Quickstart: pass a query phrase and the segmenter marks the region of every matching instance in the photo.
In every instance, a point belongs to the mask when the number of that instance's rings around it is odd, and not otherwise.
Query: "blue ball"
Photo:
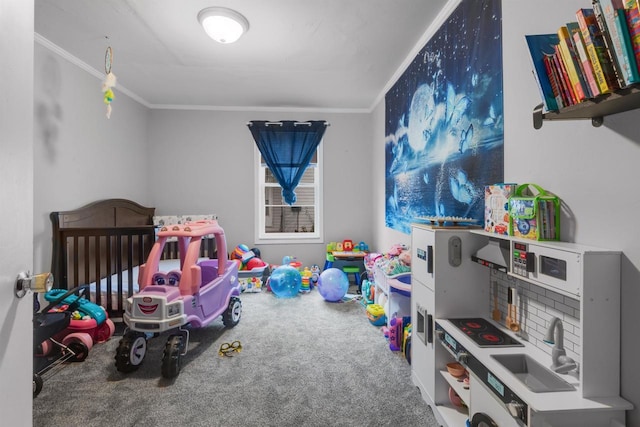
[[[287,265],[278,267],[271,273],[270,280],[270,287],[275,296],[281,298],[291,298],[297,296],[300,290],[302,280],[300,272],[293,267]]]
[[[344,297],[348,290],[349,286],[349,281],[347,275],[342,270],[335,268],[330,268],[325,270],[320,274],[317,285],[318,290],[320,294],[326,301],[333,302],[339,301]]]

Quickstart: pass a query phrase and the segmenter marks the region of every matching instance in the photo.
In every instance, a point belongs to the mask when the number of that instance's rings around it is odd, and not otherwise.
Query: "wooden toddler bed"
[[[51,212],[53,246],[51,271],[57,288],[71,289],[83,285],[90,285],[84,296],[105,308],[112,319],[116,320],[121,318],[124,311],[124,301],[137,291],[137,274],[138,266],[144,263],[155,240],[154,214],[156,208],[146,207],[127,199],[108,199],[94,202],[75,210],[55,212]],[[162,257],[169,265],[166,270],[179,268],[179,260],[175,260],[178,250],[168,244]],[[201,257],[215,258],[215,239],[207,239],[201,246]]]

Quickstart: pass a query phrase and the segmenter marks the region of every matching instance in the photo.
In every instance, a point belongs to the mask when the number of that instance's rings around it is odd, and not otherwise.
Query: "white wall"
[[[640,406],[640,390],[634,380],[637,376],[637,355],[640,349],[637,331],[637,312],[640,301],[640,247],[639,234],[629,221],[637,217],[640,206],[637,187],[640,176],[640,135],[637,131],[640,109],[604,118],[604,126],[593,128],[590,121],[545,122],[540,131],[533,128],[531,114],[533,107],[541,101],[538,92],[530,73],[529,58],[524,39],[524,34],[553,32],[564,23],[571,20],[578,8],[589,7],[589,1],[575,0],[560,2],[547,0],[534,2],[503,2],[503,35],[505,107],[505,180],[520,183],[530,181],[537,183],[560,196],[570,213],[562,218],[562,239],[590,245],[623,250],[621,270],[621,395],[636,405]],[[640,425],[640,410],[630,411],[627,421],[627,425]]]
[[[36,43],[35,47],[34,80],[34,164],[35,168],[34,211],[34,268],[38,271],[49,271],[51,260],[51,225],[49,214],[54,211],[75,209],[93,201],[110,198],[128,198],[148,207],[152,201],[148,194],[147,151],[147,139],[148,109],[126,96],[116,88],[111,119],[106,118],[106,107],[103,101],[100,79],[67,60],[57,53]]]
[[[232,248],[241,243],[260,248],[262,258],[269,263],[280,264],[284,255],[295,256],[305,265],[324,264],[326,244],[255,244],[254,215],[254,142],[246,123],[252,120],[326,120],[330,123],[323,140],[324,171],[323,186],[324,237],[326,242],[348,240],[372,242],[373,230],[370,196],[372,187],[370,177],[371,118],[369,114],[312,112],[232,112],[210,111],[154,110],[150,116],[149,136],[151,165],[149,175],[152,183],[149,193],[159,215],[216,213],[225,232],[228,247]]]
[[[640,235],[632,223],[640,209],[640,199],[637,188],[640,177],[640,134],[637,129],[640,118],[640,109],[606,117],[602,128],[593,128],[590,121],[547,121],[539,131],[532,126],[532,110],[541,100],[531,71],[529,55],[524,38],[525,34],[556,32],[561,25],[573,19],[578,8],[590,7],[589,0],[503,1],[503,30],[505,154],[505,182],[534,182],[558,195],[563,200],[562,239],[588,245],[622,250],[621,294],[621,395],[636,406],[640,406],[640,389],[637,385],[637,355],[640,351],[640,343],[637,332],[637,312],[640,305]],[[409,236],[384,227],[384,100],[372,113],[375,139],[372,178],[375,184],[372,199],[375,207],[374,222],[377,226],[374,239],[377,247],[384,248],[395,242],[410,243]],[[628,412],[627,425],[640,425],[640,410]]]
[[[243,243],[254,247],[254,143],[246,124],[249,120],[327,120],[330,124],[323,141],[324,167],[323,185],[324,235],[326,242],[348,239],[370,243],[373,237],[372,212],[369,198],[373,184],[370,180],[371,115],[364,113],[319,112],[277,112],[247,111],[235,112],[188,110],[150,110],[116,89],[111,119],[106,118],[99,78],[66,59],[70,57],[64,51],[35,43],[35,170],[34,246],[36,270],[46,271],[50,268],[51,236],[50,212],[75,209],[93,201],[108,198],[127,198],[147,206],[154,206],[158,215],[216,213],[226,233],[228,248]],[[295,256],[306,265],[323,264],[325,257],[325,244],[286,244],[268,245],[260,244],[261,255],[269,263],[279,264],[285,255]]]

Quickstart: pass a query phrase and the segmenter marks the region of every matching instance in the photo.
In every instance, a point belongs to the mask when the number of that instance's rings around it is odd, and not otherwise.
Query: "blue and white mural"
[[[410,234],[410,224],[422,217],[458,217],[475,219],[482,224],[484,213],[484,185],[503,182],[503,95],[502,72],[501,0],[463,0],[419,53],[396,83],[386,94],[385,158],[386,226]]]

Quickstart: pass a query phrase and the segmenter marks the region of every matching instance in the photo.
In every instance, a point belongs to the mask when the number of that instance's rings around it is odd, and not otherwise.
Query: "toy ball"
[[[255,257],[260,258],[261,258],[261,253],[259,249],[257,248],[251,248],[250,251],[254,253]]]
[[[301,287],[301,275],[298,270],[290,266],[286,265],[287,266],[281,266],[272,271],[270,278],[270,287],[272,292],[279,298],[291,298],[297,296]]]
[[[253,270],[254,268],[258,268],[265,267],[266,263],[262,260],[260,258],[254,257],[244,264],[244,265],[247,270]]]
[[[344,297],[348,290],[349,286],[349,281],[347,275],[342,270],[335,268],[330,268],[323,271],[318,278],[317,287],[320,294],[326,301],[333,302],[339,301]]]
[[[236,246],[232,253],[231,254],[229,258],[242,260],[245,253],[249,251],[249,250],[248,246],[244,244],[239,244],[241,245]]]

